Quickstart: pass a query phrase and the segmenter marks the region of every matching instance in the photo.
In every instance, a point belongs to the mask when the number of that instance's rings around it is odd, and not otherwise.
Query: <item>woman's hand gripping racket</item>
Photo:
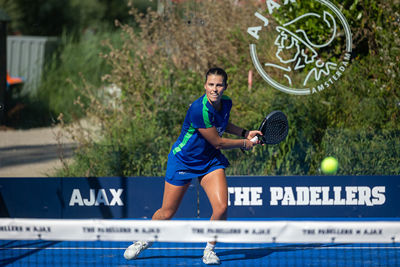
[[[265,117],[260,126],[259,129],[264,135],[257,135],[250,140],[255,143],[255,142],[260,141],[261,144],[278,144],[286,138],[288,134],[289,126],[288,121],[286,116],[283,112],[279,111],[273,111]]]

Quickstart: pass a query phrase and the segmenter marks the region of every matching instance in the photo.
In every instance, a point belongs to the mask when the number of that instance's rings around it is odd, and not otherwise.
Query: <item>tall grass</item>
[[[74,118],[81,118],[85,112],[74,103],[79,96],[86,103],[83,92],[76,88],[82,88],[85,82],[89,83],[93,86],[99,88],[103,85],[102,80],[102,76],[110,72],[111,69],[104,58],[99,55],[108,51],[103,43],[106,38],[109,42],[118,47],[120,42],[119,33],[112,31],[106,31],[97,33],[87,32],[79,41],[64,34],[61,39],[58,52],[53,55],[53,58],[46,67],[45,74],[39,87],[37,97],[40,102],[47,104],[50,112],[56,117],[63,112],[65,121],[70,122]]]

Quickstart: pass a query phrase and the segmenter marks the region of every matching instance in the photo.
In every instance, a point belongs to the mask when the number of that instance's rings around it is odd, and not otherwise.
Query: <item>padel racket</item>
[[[267,115],[262,122],[259,129],[263,134],[264,136],[258,135],[251,139],[252,142],[257,142],[255,141],[260,140],[261,144],[278,144],[286,138],[288,134],[289,126],[287,118],[285,114],[281,111],[276,110]]]

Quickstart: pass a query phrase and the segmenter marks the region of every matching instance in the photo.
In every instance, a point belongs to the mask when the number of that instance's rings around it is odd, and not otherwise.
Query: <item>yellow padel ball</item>
[[[330,157],[325,157],[321,163],[321,169],[324,174],[335,174],[338,168],[338,162],[336,158],[330,156]]]

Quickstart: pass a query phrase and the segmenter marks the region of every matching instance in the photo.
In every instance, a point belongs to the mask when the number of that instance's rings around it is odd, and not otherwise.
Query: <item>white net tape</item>
[[[400,241],[400,222],[396,221],[205,221],[201,220],[193,221],[178,220],[166,221],[136,220],[95,220],[37,219],[0,219],[0,240],[54,240],[83,241],[99,240],[108,241],[121,241],[144,240],[167,242],[202,242],[213,241],[235,243],[370,243],[392,243]]]

